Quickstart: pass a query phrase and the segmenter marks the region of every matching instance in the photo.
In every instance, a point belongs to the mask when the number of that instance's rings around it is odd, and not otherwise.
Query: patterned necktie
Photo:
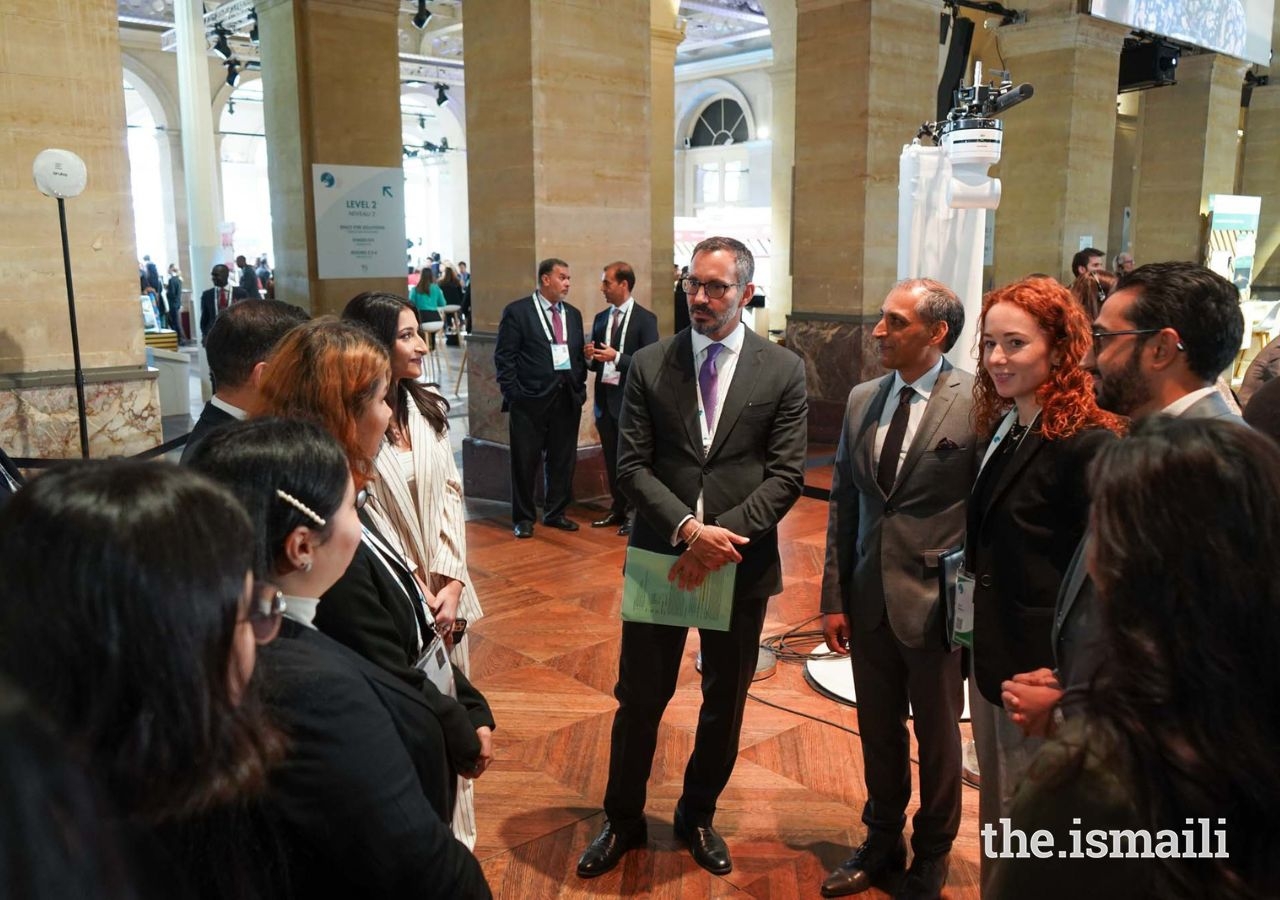
[[[708,433],[713,431],[716,423],[717,405],[718,370],[716,363],[716,357],[725,347],[719,343],[711,343],[707,348],[705,358],[700,368],[698,379]]]
[[[218,312],[224,311],[227,307],[227,294],[225,288],[219,288]]]
[[[554,342],[558,344],[565,344],[564,327],[561,312],[561,305],[559,303],[552,305],[552,311]]]
[[[618,343],[618,339],[622,316],[620,309],[615,308],[613,312],[613,320],[611,328],[610,341],[610,346],[616,349],[620,349]]]
[[[916,391],[910,385],[904,385],[900,392],[898,405],[894,412],[886,434],[877,469],[877,482],[886,496],[890,493],[896,480],[899,463],[909,417],[910,402]]]

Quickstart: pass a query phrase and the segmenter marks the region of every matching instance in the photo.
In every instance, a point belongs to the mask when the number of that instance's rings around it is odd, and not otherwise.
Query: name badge
[[[613,361],[608,361],[603,364],[601,375],[601,380],[604,384],[616,386],[620,384],[621,376]]]
[[[956,578],[952,644],[973,649],[974,604],[975,582],[970,573],[960,572]]]
[[[436,635],[415,664],[415,668],[423,672],[442,694],[456,698],[456,688],[454,682],[453,671],[448,657],[448,653],[443,640],[440,636]]]
[[[567,344],[554,344],[550,344],[554,369],[558,371],[566,371],[571,370],[571,366],[569,354],[569,348]]]

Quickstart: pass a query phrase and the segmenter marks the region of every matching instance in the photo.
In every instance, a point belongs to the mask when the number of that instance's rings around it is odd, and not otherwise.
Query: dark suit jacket
[[[286,619],[277,640],[259,650],[264,698],[274,720],[288,737],[288,757],[273,770],[264,804],[286,847],[292,895],[302,897],[391,897],[486,898],[491,896],[477,859],[451,833],[449,826],[455,783],[447,762],[442,726],[419,691],[325,635]]]
[[[896,638],[908,647],[944,649],[946,642],[946,610],[939,604],[938,553],[960,545],[964,533],[966,504],[976,473],[976,441],[971,421],[973,376],[954,368],[945,360],[890,495],[886,496],[877,482],[874,447],[877,428],[894,383],[894,374],[855,386],[850,393],[835,462],[830,501],[822,600],[823,613],[847,612],[851,627],[863,633],[876,629],[885,613]]]
[[[192,428],[182,452],[180,459],[180,464],[185,464],[195,445],[211,432],[222,426],[237,421],[234,416],[210,402],[206,403],[199,418]]]
[[[496,725],[483,695],[473,687],[462,672],[454,669],[458,700],[441,693],[424,673],[413,666],[418,656],[414,605],[418,602],[411,591],[411,575],[408,569],[400,566],[395,579],[371,549],[362,540],[351,564],[340,580],[321,599],[314,623],[320,630],[391,673],[421,693],[442,726],[453,771],[471,771],[481,748],[475,729],[483,725],[492,728]],[[362,515],[364,525],[376,532],[369,520]]]
[[[207,334],[217,317],[216,300],[216,289],[212,287],[205,290],[201,295],[200,320],[200,331],[203,339]],[[230,291],[230,305],[248,298],[248,294],[241,287],[228,285],[226,289]]]
[[[602,384],[601,378],[604,364],[591,361],[587,363],[589,369],[596,372],[594,388],[595,414],[598,419],[606,408],[616,421],[620,416],[627,377],[633,354],[642,347],[658,341],[657,317],[651,312],[633,301],[623,348],[613,347],[620,351],[615,365],[620,374],[620,383],[616,386]],[[592,329],[591,341],[612,346],[609,339],[613,306],[609,305],[595,316]]]
[[[803,360],[794,353],[746,331],[735,373],[721,410],[713,444],[703,455],[691,335],[687,330],[637,351],[631,362],[619,429],[618,484],[638,510],[629,545],[674,556],[683,548],[671,546],[670,537],[683,519],[694,511],[700,491],[704,499],[704,519],[750,539],[750,543],[739,548],[743,561],[738,565],[735,595],[763,598],[782,591],[781,568],[777,545],[777,524],[799,497],[803,487],[807,406]]]
[[[503,411],[507,411],[511,402],[517,400],[535,400],[547,398],[562,384],[568,385],[579,406],[586,401],[586,362],[583,350],[584,327],[581,312],[567,302],[563,302],[565,335],[571,366],[569,371],[555,371],[550,345],[539,319],[542,314],[535,307],[534,298],[524,297],[505,306],[499,326],[494,354],[497,379],[503,398]],[[552,330],[549,321],[546,329]]]
[[[973,672],[983,697],[1000,706],[1000,684],[1014,674],[1052,666],[1051,633],[1055,601],[1071,558],[1086,528],[1089,501],[1085,480],[1087,465],[1104,443],[1117,439],[1112,432],[1099,428],[1087,429],[1061,441],[1045,441],[1037,429],[1029,432],[1003,470],[985,507],[977,502],[978,486],[967,513],[965,564],[975,578]]]

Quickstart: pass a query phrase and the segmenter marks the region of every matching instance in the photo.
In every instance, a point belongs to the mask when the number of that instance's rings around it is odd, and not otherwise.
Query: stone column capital
[[[399,0],[306,0],[308,8],[329,13],[342,12],[355,15],[376,17],[389,16],[394,18],[399,16],[400,6]],[[256,9],[260,13],[278,7],[292,5],[299,0],[255,0]]]
[[[1130,32],[1128,27],[1084,14],[1069,13],[1065,15],[1052,15],[1034,16],[1024,23],[1002,26],[996,33],[1003,56],[1024,56],[1071,49],[1097,51],[1118,54],[1123,47],[1124,40]]]
[[[685,38],[685,29],[682,21],[677,27],[666,27],[652,24],[650,31],[651,49],[655,53],[663,49],[668,49],[673,58],[678,46]]]

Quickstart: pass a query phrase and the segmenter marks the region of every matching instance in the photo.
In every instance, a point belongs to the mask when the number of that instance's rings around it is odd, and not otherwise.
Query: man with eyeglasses
[[[700,586],[708,574],[731,562],[737,565],[728,631],[700,629],[703,699],[692,753],[685,770],[683,792],[674,812],[674,832],[700,866],[720,876],[733,870],[729,850],[712,825],[718,799],[735,765],[747,691],[754,674],[767,600],[782,589],[777,526],[802,493],[807,440],[804,366],[801,358],[744,328],[740,313],[754,294],[752,254],[740,241],[714,236],[696,245],[685,284],[692,327],[638,351],[631,361],[619,428],[618,481],[637,509],[629,546],[671,557],[669,579],[686,590]],[[624,621],[607,787],[603,804],[608,821],[578,861],[578,876],[589,879],[615,868],[627,851],[647,843],[646,790],[663,713],[675,690],[688,628]]]
[[[1135,419],[1157,414],[1189,418],[1221,419],[1244,424],[1217,390],[1217,378],[1231,366],[1242,342],[1244,323],[1237,289],[1231,282],[1207,268],[1187,261],[1146,264],[1123,277],[1100,311],[1093,326],[1093,349],[1083,363],[1093,374],[1099,407]],[[1056,605],[1052,636],[1056,669],[1019,674],[1004,684],[1004,703],[1016,722],[1031,734],[1048,734],[1062,717],[1075,714],[1102,659],[1094,586],[1085,569],[1090,535],[1086,533],[1063,577]]]

